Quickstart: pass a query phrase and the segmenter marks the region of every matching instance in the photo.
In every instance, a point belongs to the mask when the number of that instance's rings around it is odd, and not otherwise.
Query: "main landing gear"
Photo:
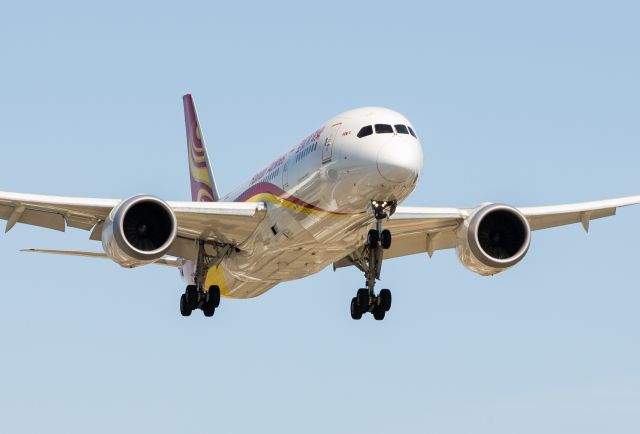
[[[360,268],[365,272],[366,287],[358,289],[356,297],[352,298],[350,307],[351,317],[355,320],[361,319],[364,313],[371,312],[376,320],[383,320],[386,314],[390,309],[392,300],[391,291],[383,288],[376,296],[375,289],[376,280],[380,278],[381,269],[383,258],[383,252],[391,247],[392,238],[390,230],[382,230],[382,221],[395,211],[396,203],[372,201],[371,205],[376,219],[376,228],[369,230]]]
[[[216,285],[211,285],[205,293],[202,287],[195,285],[188,285],[185,291],[180,298],[180,312],[182,316],[190,316],[192,312],[197,309],[201,309],[206,317],[210,317],[214,315],[216,309],[219,305],[220,301],[220,288]]]
[[[180,296],[180,312],[182,316],[190,316],[192,312],[197,309],[201,309],[206,317],[213,316],[220,303],[220,288],[216,285],[210,286],[205,292],[204,285],[207,271],[209,267],[210,257],[205,253],[204,246],[204,242],[200,242],[195,275],[195,284],[187,286],[184,293]]]

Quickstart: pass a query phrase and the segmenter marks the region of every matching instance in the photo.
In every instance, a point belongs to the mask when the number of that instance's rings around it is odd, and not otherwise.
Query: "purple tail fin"
[[[197,116],[193,99],[191,94],[185,94],[183,98],[186,131],[189,159],[189,166],[191,186],[192,201],[198,202],[219,201],[219,196],[216,184],[212,172],[206,148],[200,126]]]

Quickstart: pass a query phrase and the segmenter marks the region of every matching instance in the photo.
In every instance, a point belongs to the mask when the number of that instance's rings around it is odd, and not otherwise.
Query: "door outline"
[[[283,189],[289,188],[287,187],[289,186],[288,179],[288,163],[285,163],[282,170],[282,183]]]
[[[338,132],[342,124],[342,122],[332,125],[330,130],[326,137],[322,150],[322,163],[324,164],[330,162],[332,159],[333,149],[333,145]]]

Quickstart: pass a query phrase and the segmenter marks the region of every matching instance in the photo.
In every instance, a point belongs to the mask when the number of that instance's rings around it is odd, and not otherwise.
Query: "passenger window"
[[[408,129],[410,133],[413,137],[417,139],[417,137],[413,129],[409,126],[408,125]]]
[[[369,126],[362,127],[360,131],[358,132],[357,137],[360,138],[368,136],[372,134],[373,134],[373,129],[371,125],[367,125]]]
[[[375,130],[376,134],[381,134],[394,133],[393,129],[391,125],[383,124],[376,124],[375,126]]]
[[[404,125],[395,125],[395,129],[397,133],[402,134],[409,134],[409,132],[406,126]]]

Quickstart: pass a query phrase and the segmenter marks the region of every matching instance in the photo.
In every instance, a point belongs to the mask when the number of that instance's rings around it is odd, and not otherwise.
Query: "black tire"
[[[354,296],[351,301],[350,310],[351,316],[353,320],[360,320],[362,317],[362,312],[361,312],[357,302],[357,300]]]
[[[368,311],[369,303],[369,292],[367,288],[360,288],[357,292],[356,301],[359,309],[361,313],[367,312]]]
[[[199,304],[197,287],[194,285],[188,285],[185,292],[186,298],[186,300],[190,309],[193,310],[197,309]]]
[[[187,317],[191,315],[192,311],[189,306],[186,299],[186,294],[182,294],[180,298],[180,312],[182,316]]]
[[[382,289],[380,292],[379,296],[380,302],[379,306],[386,312],[390,310],[392,301],[392,297],[391,292],[389,289]]]
[[[376,229],[370,229],[368,232],[367,238],[367,242],[370,247],[377,247],[379,240],[379,235]]]
[[[213,285],[209,287],[207,295],[207,304],[211,305],[213,308],[217,308],[219,306],[220,302],[221,295],[220,294],[220,289],[217,285]]]
[[[375,320],[380,321],[384,319],[385,318],[385,314],[386,312],[379,306],[372,311]]]
[[[205,304],[202,308],[202,310],[204,314],[205,317],[211,317],[214,315],[216,308],[208,304]]]
[[[390,248],[391,246],[392,240],[392,236],[390,231],[386,229],[381,232],[380,239],[381,246],[385,249],[385,250]]]

